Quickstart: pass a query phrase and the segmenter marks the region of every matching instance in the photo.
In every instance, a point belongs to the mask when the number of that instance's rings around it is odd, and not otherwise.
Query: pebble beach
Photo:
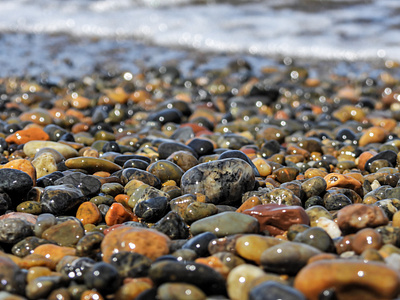
[[[0,300],[59,300],[200,300],[204,299],[263,300],[399,299],[400,290],[400,64],[389,46],[376,57],[352,50],[352,55],[309,56],[280,53],[256,53],[168,47],[136,40],[101,37],[79,37],[59,32],[55,34],[16,32],[0,33],[0,46],[9,56],[0,54],[0,188]],[[332,0],[330,10],[342,5]]]

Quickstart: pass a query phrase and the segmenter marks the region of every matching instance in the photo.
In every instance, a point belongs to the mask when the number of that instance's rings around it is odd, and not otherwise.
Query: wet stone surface
[[[48,78],[0,78],[0,299],[124,300],[137,299],[218,299],[248,300],[271,299],[396,299],[400,297],[400,173],[399,80],[397,63],[392,62],[377,70],[347,77],[330,68],[328,73],[322,72],[323,65],[311,70],[298,64],[270,66],[257,70],[247,60],[233,59],[222,69],[197,69],[188,77],[172,62],[133,74],[128,71],[99,72],[80,78],[72,77],[58,82],[47,82]]]

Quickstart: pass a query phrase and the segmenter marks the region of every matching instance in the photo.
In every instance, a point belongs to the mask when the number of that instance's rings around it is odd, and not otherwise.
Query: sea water
[[[45,72],[61,75],[79,75],[87,73],[98,67],[139,69],[142,64],[156,64],[169,59],[179,60],[182,67],[190,71],[197,56],[188,53],[210,53],[222,57],[226,55],[244,55],[255,64],[261,64],[267,61],[285,58],[324,61],[357,61],[400,60],[400,1],[394,0],[276,0],[254,1],[227,0],[41,0],[0,0],[0,76],[38,74]]]

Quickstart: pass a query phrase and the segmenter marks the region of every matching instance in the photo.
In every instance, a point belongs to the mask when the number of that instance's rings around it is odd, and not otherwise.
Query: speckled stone
[[[239,202],[243,193],[254,188],[255,180],[254,172],[248,163],[240,159],[234,158],[230,158],[201,164],[194,167],[186,172],[182,177],[182,182],[181,186],[183,193],[187,193],[192,194],[201,193],[207,196],[212,203],[217,204],[228,203],[226,204]]]
[[[24,291],[26,283],[26,273],[21,270],[12,260],[6,257],[0,256],[0,278],[2,279],[0,282],[0,289],[10,293],[21,294],[21,291]]]
[[[123,170],[120,176],[122,182],[125,186],[130,180],[135,179],[141,181],[147,184],[156,188],[161,188],[161,184],[162,184],[161,180],[156,176],[144,170],[142,170],[135,168],[128,168]]]
[[[34,236],[29,236],[14,244],[11,250],[13,254],[19,257],[24,257],[28,255],[33,253],[34,249],[40,245],[47,244],[50,242],[46,239],[42,239]]]
[[[375,206],[371,206],[363,204],[354,204],[345,207],[338,212],[337,218],[337,222],[340,228],[344,233],[348,233],[355,232],[366,227],[375,227],[388,224],[389,221],[383,210],[379,207]]]
[[[42,238],[51,241],[56,242],[59,246],[74,247],[78,242],[85,234],[84,229],[80,221],[74,220],[67,220],[67,221],[54,225],[49,228],[42,233]]]
[[[169,253],[169,249],[170,239],[164,234],[152,229],[142,228],[123,225],[123,226],[113,228],[113,230],[106,234],[101,244],[101,248],[103,253],[103,259],[106,263],[110,261],[112,254],[122,251],[126,251],[135,252],[146,256],[153,260],[161,256]]]
[[[212,232],[218,237],[240,233],[257,233],[259,230],[259,223],[257,219],[251,216],[245,214],[233,212],[224,212],[208,217],[204,218],[193,223],[190,228],[190,232],[195,235],[205,232]]]
[[[13,244],[20,241],[29,236],[33,235],[33,224],[23,219],[15,218],[9,218],[5,219],[0,219],[0,242],[8,244]]]
[[[164,217],[155,224],[153,228],[162,233],[163,233],[172,239],[184,239],[188,238],[189,234],[189,228],[188,226],[179,215],[175,212],[172,211],[167,213]]]

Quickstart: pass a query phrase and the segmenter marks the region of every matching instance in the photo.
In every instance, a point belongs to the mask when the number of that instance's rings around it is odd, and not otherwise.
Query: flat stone
[[[240,233],[257,233],[259,230],[259,223],[257,219],[251,216],[245,214],[234,212],[225,212],[201,219],[191,224],[190,231],[193,235],[196,235],[205,232],[210,232],[214,233],[218,237],[223,237],[229,235]]]
[[[56,150],[60,153],[67,159],[69,158],[78,156],[78,152],[75,149],[68,145],[56,142],[50,141],[29,141],[24,145],[23,150],[26,155],[30,157],[34,157],[36,153],[37,152],[41,149],[47,147]]]

